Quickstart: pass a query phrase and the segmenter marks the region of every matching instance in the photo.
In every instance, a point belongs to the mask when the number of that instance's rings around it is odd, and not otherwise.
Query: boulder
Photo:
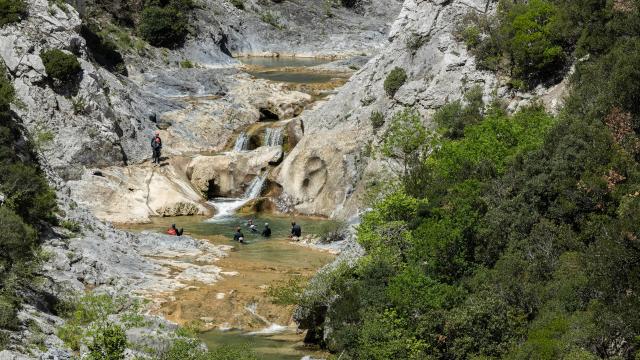
[[[196,156],[187,167],[187,173],[191,182],[196,189],[210,197],[241,197],[252,180],[257,176],[265,173],[271,164],[282,158],[282,149],[276,146],[270,147],[265,146],[251,151],[233,152],[212,156]]]

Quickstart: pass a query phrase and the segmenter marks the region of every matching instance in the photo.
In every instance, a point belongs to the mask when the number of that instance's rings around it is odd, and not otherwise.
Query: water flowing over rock
[[[208,195],[208,199],[222,197],[239,198],[245,195],[245,190],[251,188],[252,180],[265,173],[270,163],[278,163],[283,155],[281,147],[261,147],[249,152],[233,152],[212,156],[195,156],[188,166],[187,173],[193,186],[201,192]]]
[[[281,146],[283,143],[283,129],[281,128],[268,128],[265,131],[263,144],[267,146]]]
[[[247,134],[243,132],[238,137],[235,143],[234,147],[234,151],[238,152],[246,150],[248,150],[250,138]]]

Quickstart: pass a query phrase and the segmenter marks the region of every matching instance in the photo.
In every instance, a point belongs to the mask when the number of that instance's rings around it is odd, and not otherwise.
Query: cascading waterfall
[[[241,151],[248,150],[249,144],[249,136],[244,132],[240,134],[236,140],[234,147],[234,151],[238,152]]]
[[[282,128],[267,128],[265,131],[264,140],[264,144],[268,146],[281,146],[283,143],[283,133]]]
[[[243,206],[250,201],[258,197],[262,190],[267,177],[266,171],[264,174],[256,176],[249,185],[245,192],[244,196],[241,198],[216,198],[209,202],[212,205],[216,208],[217,212],[215,216],[210,220],[215,220],[227,218],[233,215],[235,211]]]

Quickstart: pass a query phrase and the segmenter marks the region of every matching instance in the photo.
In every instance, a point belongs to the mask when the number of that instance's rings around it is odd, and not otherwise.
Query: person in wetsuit
[[[233,237],[234,241],[237,241],[241,243],[244,243],[244,235],[242,232],[240,227],[237,227],[236,230],[236,232]]]
[[[183,234],[183,228],[179,229],[177,229],[175,224],[172,224],[170,229],[167,230],[167,234],[169,235],[180,236]]]
[[[154,166],[155,165],[160,165],[160,161],[162,146],[162,141],[160,137],[160,134],[157,130],[155,134],[151,141],[151,146],[153,153],[153,157],[152,157]]]
[[[292,238],[297,241],[301,236],[301,229],[300,225],[299,225],[294,222],[292,222],[291,225],[292,225],[291,234],[291,238]]]
[[[272,232],[270,228],[268,223],[265,223],[264,228],[262,232],[262,236],[266,238],[272,237],[271,236]]]

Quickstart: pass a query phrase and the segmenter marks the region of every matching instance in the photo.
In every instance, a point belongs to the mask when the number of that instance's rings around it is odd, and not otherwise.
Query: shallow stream
[[[210,285],[198,284],[177,292],[159,308],[159,313],[170,320],[182,324],[197,323],[211,329],[200,334],[200,338],[211,348],[221,345],[240,344],[248,346],[256,352],[261,360],[299,359],[306,355],[322,355],[317,349],[305,347],[302,343],[304,333],[297,333],[291,318],[293,308],[272,304],[266,294],[267,287],[298,275],[310,277],[321,267],[334,259],[333,255],[293,244],[288,238],[293,218],[268,215],[253,216],[232,216],[212,220],[201,217],[157,218],[150,224],[127,226],[129,230],[139,231],[144,230],[164,232],[174,223],[185,230],[185,234],[201,239],[205,239],[216,245],[234,245],[228,256],[215,264],[227,272],[237,272],[237,276],[226,276],[217,283]],[[320,234],[335,228],[336,224],[327,220],[303,217],[294,219],[303,228],[303,234]],[[252,234],[246,224],[251,217],[261,230],[268,222],[273,232],[272,238],[264,239],[258,234]],[[248,244],[240,244],[233,241],[232,237],[237,225],[242,229]]]
[[[126,226],[127,230],[164,232],[174,223],[192,237],[207,240],[216,245],[233,245],[227,257],[217,260],[214,265],[221,268],[225,274],[221,279],[213,284],[194,283],[170,295],[162,297],[157,312],[166,318],[180,324],[196,323],[199,328],[206,330],[199,336],[211,349],[221,345],[245,345],[253,349],[262,360],[287,360],[300,359],[306,355],[324,357],[321,351],[303,346],[304,333],[298,333],[292,318],[293,307],[276,305],[271,302],[266,293],[269,286],[287,281],[295,276],[311,277],[323,266],[334,259],[334,255],[294,244],[288,238],[292,219],[302,226],[303,234],[321,234],[335,229],[336,225],[333,221],[307,217],[294,218],[286,216],[258,215],[253,219],[260,232],[267,222],[273,231],[272,238],[264,239],[257,233],[251,233],[246,221],[253,217],[234,214],[235,210],[260,194],[261,182],[256,194],[245,194],[244,199],[215,199],[218,215],[212,219],[202,217],[156,218],[150,224]],[[317,101],[345,82],[349,75],[319,71],[310,67],[329,63],[329,60],[301,58],[267,58],[250,57],[238,59],[245,64],[244,70],[257,78],[286,83],[289,88],[310,93]],[[237,226],[242,228],[247,244],[241,244],[231,240]],[[236,142],[235,151],[244,151],[245,146]]]

